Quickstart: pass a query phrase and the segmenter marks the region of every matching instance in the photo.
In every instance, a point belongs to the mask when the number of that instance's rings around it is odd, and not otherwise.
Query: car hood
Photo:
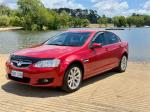
[[[58,46],[46,45],[42,45],[37,47],[31,48],[29,48],[18,51],[14,53],[13,54],[13,55],[24,56],[30,57],[41,58],[58,58],[63,56],[74,52],[79,50],[80,48],[81,47],[76,47],[62,46]]]

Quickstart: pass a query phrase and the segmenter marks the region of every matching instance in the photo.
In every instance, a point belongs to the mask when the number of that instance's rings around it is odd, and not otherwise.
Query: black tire
[[[64,76],[63,82],[63,86],[60,88],[69,93],[71,93],[77,91],[79,89],[82,82],[82,78],[83,74],[82,70],[80,66],[76,64],[72,64],[67,70]],[[69,82],[68,84],[69,78],[69,74],[74,67],[76,67],[80,70],[81,74],[81,78],[79,84],[77,88],[73,89],[69,87]]]
[[[126,71],[128,59],[126,55],[123,55],[121,59],[118,67],[117,68],[117,72],[120,72],[121,73]],[[127,61],[123,63],[126,63],[125,67],[122,67],[122,64],[124,59]]]

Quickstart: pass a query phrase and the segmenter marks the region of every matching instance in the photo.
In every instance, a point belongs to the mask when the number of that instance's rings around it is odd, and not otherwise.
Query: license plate
[[[19,78],[23,78],[23,72],[17,71],[12,70],[14,71],[11,72],[11,76],[14,77]]]

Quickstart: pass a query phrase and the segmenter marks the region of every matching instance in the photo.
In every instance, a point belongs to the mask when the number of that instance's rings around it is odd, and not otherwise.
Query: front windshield
[[[82,46],[86,41],[90,35],[92,33],[88,32],[65,32],[67,33],[63,33],[59,35],[53,37],[48,40],[45,44],[47,45],[51,45],[66,46]]]

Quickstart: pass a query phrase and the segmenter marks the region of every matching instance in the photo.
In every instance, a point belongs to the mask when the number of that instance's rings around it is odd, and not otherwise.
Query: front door
[[[106,44],[107,46],[107,41],[104,36],[104,33],[99,33],[101,34],[96,34],[98,35],[94,37],[91,44],[96,43],[101,44],[102,47],[98,48],[89,49],[89,51],[90,53],[95,55],[91,63],[93,64],[89,66],[91,66],[91,72],[90,70],[89,74],[90,72],[89,77],[95,75],[108,69],[107,65],[109,65],[109,60],[108,62],[109,57],[108,52],[110,51],[107,51],[107,47]]]

